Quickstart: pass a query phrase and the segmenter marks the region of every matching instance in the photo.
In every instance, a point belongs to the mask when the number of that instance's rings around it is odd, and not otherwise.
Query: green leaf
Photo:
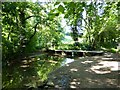
[[[59,16],[59,13],[55,13],[55,16]]]
[[[75,8],[75,3],[71,2],[69,4],[70,8]]]
[[[64,17],[64,18],[68,18],[69,15],[67,13]]]
[[[85,2],[82,2],[82,6],[85,7],[86,6]]]
[[[60,2],[56,2],[54,5],[54,6],[60,4]]]
[[[61,4],[58,8],[59,11],[63,13],[64,13],[64,8]]]

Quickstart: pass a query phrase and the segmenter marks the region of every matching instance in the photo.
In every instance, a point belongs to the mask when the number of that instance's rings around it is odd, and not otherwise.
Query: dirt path
[[[95,56],[89,57],[79,58],[79,60],[77,60],[71,63],[67,64],[64,66],[56,70],[50,74],[49,73],[49,78],[48,82],[50,82],[54,84],[55,88],[120,88],[120,55],[118,54],[107,53],[103,56]]]

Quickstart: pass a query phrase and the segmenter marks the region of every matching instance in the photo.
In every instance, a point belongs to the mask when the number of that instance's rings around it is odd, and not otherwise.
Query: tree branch
[[[39,17],[41,16],[37,16],[33,15],[34,16],[29,16],[24,19],[26,20],[32,17]]]
[[[36,28],[37,30],[37,25],[41,22],[37,22],[37,23],[34,27],[33,26],[34,30],[33,36],[32,34],[29,40],[26,44],[26,45],[30,43],[32,39],[35,35],[37,31]]]

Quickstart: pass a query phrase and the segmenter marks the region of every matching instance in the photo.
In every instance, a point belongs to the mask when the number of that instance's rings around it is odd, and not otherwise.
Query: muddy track
[[[79,88],[77,89],[82,88],[120,88],[120,55],[118,54],[106,53],[102,56],[93,56],[89,57],[79,58],[80,59],[73,62],[68,64],[67,64],[64,66],[59,68],[53,72],[49,74],[49,77],[48,82],[52,82],[50,83],[54,84],[54,88]]]

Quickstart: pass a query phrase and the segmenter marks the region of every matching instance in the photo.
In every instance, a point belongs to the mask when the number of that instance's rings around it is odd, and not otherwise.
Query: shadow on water
[[[31,56],[26,58],[26,57],[19,62],[15,63],[13,63],[7,66],[3,66],[2,79],[3,77],[2,81],[3,89],[10,88],[27,88],[25,89],[32,87],[36,88],[36,87],[40,86],[44,86],[44,85],[47,81],[48,75],[49,73],[66,64],[67,63],[69,63],[75,60],[73,59],[71,59],[58,56],[51,55],[44,53],[46,54],[35,55],[37,56]]]

